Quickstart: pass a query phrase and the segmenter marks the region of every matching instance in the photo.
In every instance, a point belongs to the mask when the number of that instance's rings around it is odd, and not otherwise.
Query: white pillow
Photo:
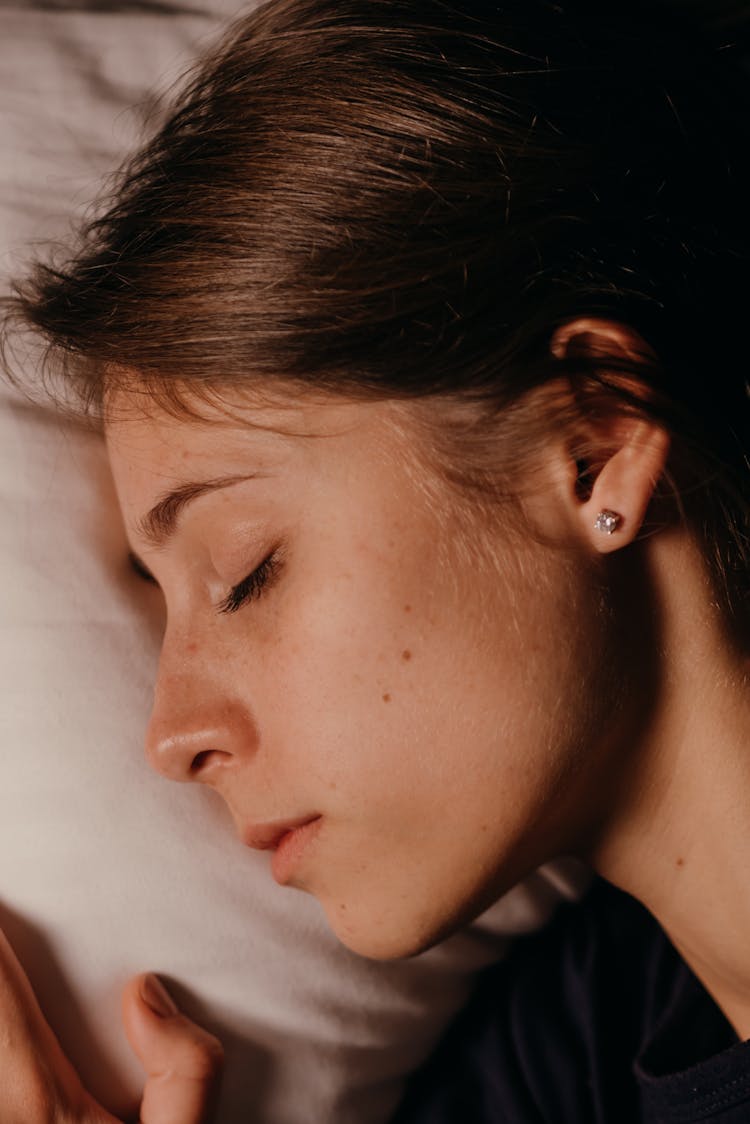
[[[313,898],[277,887],[267,872],[267,859],[236,843],[227,816],[203,787],[172,785],[149,772],[141,752],[163,620],[160,598],[125,567],[125,543],[101,438],[6,389],[0,392],[0,734],[3,756],[0,820],[0,918],[30,975],[50,1020],[87,1085],[117,1115],[131,1109],[142,1079],[120,1029],[119,990],[127,976],[148,968],[164,974],[184,1007],[219,1034],[227,1048],[227,1067],[219,1120],[271,1124],[377,1124],[389,1118],[407,1072],[421,1060],[466,996],[476,971],[504,953],[505,935],[541,925],[560,896],[574,897],[587,877],[575,862],[550,865],[511,893],[465,932],[413,961],[385,964],[360,959],[337,944]],[[96,191],[98,179],[133,145],[156,78],[166,85],[235,5],[213,0],[211,12],[147,2],[92,3],[88,5],[0,5],[0,288],[21,269],[30,243],[57,237]]]

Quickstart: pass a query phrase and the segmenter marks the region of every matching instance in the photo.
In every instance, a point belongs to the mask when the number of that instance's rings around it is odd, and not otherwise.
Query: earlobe
[[[668,432],[646,413],[622,412],[614,400],[612,411],[601,410],[591,417],[582,417],[586,447],[595,450],[596,470],[577,461],[576,519],[579,533],[596,553],[611,553],[634,541],[640,532],[657,484],[665,470],[670,444]],[[550,342],[550,351],[558,358],[575,356],[601,359],[605,368],[607,355],[621,357],[635,364],[655,359],[652,349],[635,330],[623,323],[591,317],[580,317],[557,328]],[[615,375],[630,397],[641,396],[646,401],[649,387],[634,375]],[[583,472],[586,480],[585,491],[579,487]]]
[[[669,436],[663,428],[650,420],[630,418],[625,428],[630,431],[622,437],[622,443],[609,457],[596,476],[589,498],[581,504],[579,511],[580,529],[592,547],[599,553],[611,553],[634,541],[640,532],[657,484],[665,469],[670,443]]]

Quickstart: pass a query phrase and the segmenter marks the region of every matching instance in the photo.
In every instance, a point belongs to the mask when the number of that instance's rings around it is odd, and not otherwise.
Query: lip
[[[321,823],[321,815],[315,814],[295,819],[250,825],[243,833],[243,842],[254,849],[275,851],[270,868],[275,881],[282,886],[289,881],[296,866],[317,834]]]

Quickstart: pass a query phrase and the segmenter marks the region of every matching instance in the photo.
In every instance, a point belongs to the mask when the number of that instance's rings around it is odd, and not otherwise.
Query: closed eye
[[[230,613],[235,612],[250,600],[256,599],[277,580],[282,564],[282,558],[279,550],[275,550],[265,558],[263,562],[235,587],[231,589],[228,595],[217,607],[218,611],[224,613]]]
[[[262,563],[237,585],[233,587],[217,608],[218,612],[227,613],[235,612],[250,600],[258,598],[264,590],[276,581],[282,564],[281,552],[277,549],[267,556]],[[158,582],[133,551],[128,553],[128,560],[132,568],[140,578],[158,587]]]
[[[131,551],[128,554],[128,561],[136,574],[144,580],[150,583],[158,586],[158,582],[150,572],[143,564],[136,554]]]

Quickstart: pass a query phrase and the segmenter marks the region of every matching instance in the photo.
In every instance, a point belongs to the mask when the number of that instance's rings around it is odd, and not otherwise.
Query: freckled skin
[[[364,955],[393,958],[421,951],[476,914],[520,877],[553,855],[571,850],[585,808],[601,809],[602,770],[616,771],[594,751],[612,681],[605,619],[594,600],[585,558],[493,530],[494,562],[470,567],[454,547],[449,524],[403,465],[417,440],[403,403],[289,402],[255,407],[237,400],[256,427],[204,406],[205,421],[177,420],[154,406],[148,419],[114,411],[105,431],[111,464],[129,540],[162,587],[168,613],[146,747],[152,764],[170,778],[205,782],[223,796],[239,829],[264,821],[320,814],[322,827],[292,873],[291,884],[317,896],[340,940]],[[157,552],[138,538],[136,524],[169,486],[242,471],[264,475],[196,499],[183,514],[176,536]],[[220,614],[215,606],[280,543],[286,555],[274,586],[232,614]],[[420,659],[411,659],[417,633]]]

